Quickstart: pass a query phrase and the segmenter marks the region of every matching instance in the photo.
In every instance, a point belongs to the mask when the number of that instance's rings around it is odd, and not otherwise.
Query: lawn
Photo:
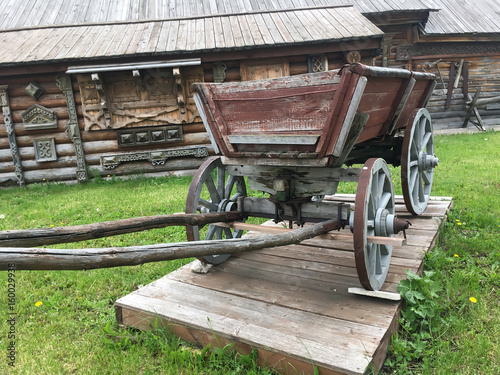
[[[436,150],[441,162],[435,173],[433,195],[454,196],[454,208],[441,232],[438,244],[427,256],[424,275],[410,275],[408,280],[400,285],[406,301],[399,334],[393,339],[383,373],[494,374],[499,372],[498,361],[500,357],[500,316],[498,305],[500,282],[500,131],[466,135],[436,136]],[[161,330],[143,333],[117,327],[113,304],[119,298],[190,261],[190,259],[146,264],[141,266],[82,271],[19,271],[15,273],[15,351],[15,368],[9,367],[8,278],[8,272],[0,272],[0,313],[0,373],[25,374],[154,374],[226,374],[230,373],[265,374],[272,371],[256,367],[253,356],[235,356],[229,347],[212,353],[192,350],[185,344]],[[131,180],[111,179],[97,179],[85,185],[65,185],[50,183],[0,190],[0,230],[76,225],[139,216],[164,214],[183,211],[190,178],[139,178]],[[123,246],[185,241],[183,228],[169,227],[154,230],[59,246],[64,248]],[[392,168],[398,194],[399,168]],[[346,185],[345,192],[352,192],[352,186]]]

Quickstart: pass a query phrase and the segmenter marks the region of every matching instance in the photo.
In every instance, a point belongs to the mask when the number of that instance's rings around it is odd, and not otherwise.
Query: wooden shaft
[[[0,232],[0,247],[26,247],[67,243],[99,238],[163,227],[179,225],[197,225],[202,226],[211,223],[221,221],[233,221],[242,219],[244,215],[240,212],[232,211],[234,212],[226,212],[198,214],[199,213],[186,214],[182,213],[178,214],[141,217],[76,226],[60,227],[25,230],[12,230]]]
[[[240,222],[220,222],[213,225],[235,229],[260,232],[261,233],[282,233],[292,231],[294,230],[280,226],[274,226],[258,225]],[[406,244],[406,239],[401,237],[367,236],[367,243],[401,246]],[[333,232],[318,236],[320,238],[330,240],[353,241],[353,235],[348,233],[337,233]]]
[[[123,266],[139,265],[144,263],[220,254],[232,254],[272,247],[295,244],[307,239],[323,234],[338,228],[338,221],[330,220],[282,234],[275,234],[249,238],[206,241],[201,241],[141,246],[92,249],[58,249],[36,248],[0,248],[0,270],[11,268],[18,270],[75,270],[105,268]]]

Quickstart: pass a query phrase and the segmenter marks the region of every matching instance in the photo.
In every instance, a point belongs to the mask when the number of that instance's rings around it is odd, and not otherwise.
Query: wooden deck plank
[[[194,274],[187,265],[144,287],[116,301],[117,318],[120,324],[143,329],[150,329],[156,319],[172,329],[179,337],[198,345],[225,345],[231,342],[241,353],[248,353],[253,347],[258,349],[260,364],[273,367],[286,374],[294,367],[301,373],[313,373],[313,362],[322,374],[363,374],[369,366],[378,369],[382,366],[392,334],[398,329],[398,321],[402,302],[350,294],[347,288],[359,286],[351,240],[339,241],[316,237],[296,245],[266,249],[235,255],[223,264],[214,267],[206,274]],[[452,204],[449,200],[432,199],[424,216],[418,217],[409,215],[404,209],[401,197],[396,197],[397,212],[408,216],[413,225],[407,231],[408,245],[394,246],[390,269],[382,291],[397,292],[398,283],[406,277],[405,271],[421,272],[424,255],[435,242],[438,230]],[[354,195],[337,195],[326,199],[353,203]]]

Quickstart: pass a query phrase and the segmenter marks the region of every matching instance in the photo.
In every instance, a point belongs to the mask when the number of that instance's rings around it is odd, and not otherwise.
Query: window
[[[89,131],[107,129],[118,129],[132,127],[147,127],[163,125],[193,123],[199,115],[189,87],[192,82],[203,82],[203,71],[201,66],[180,66],[178,67],[150,67],[143,69],[116,71],[104,71],[97,69],[93,74],[91,70],[77,75],[81,95],[83,116],[85,121],[85,130]]]

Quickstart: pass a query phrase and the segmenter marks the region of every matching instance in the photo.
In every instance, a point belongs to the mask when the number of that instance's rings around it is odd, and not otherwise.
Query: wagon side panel
[[[410,117],[415,109],[422,108],[427,104],[429,94],[432,93],[432,89],[434,86],[434,81],[429,79],[421,79],[417,80],[411,92],[400,116],[396,124],[395,129],[405,128],[407,124]]]
[[[354,96],[358,88],[360,76],[351,72],[347,69],[343,71],[337,92],[333,101],[333,108],[327,120],[328,126],[324,126],[317,148],[320,157],[329,156],[334,155],[338,150],[338,154],[342,151],[342,147],[351,125],[351,121],[346,121],[347,115],[350,112],[351,106],[355,106],[354,111],[355,113],[359,103]],[[362,95],[364,89],[364,85],[358,94]]]
[[[358,143],[371,139],[383,134],[388,125],[394,116],[399,102],[397,99],[401,97],[401,93],[408,84],[409,78],[391,77],[378,77],[370,76],[363,96],[359,105],[358,110],[367,114],[370,116],[364,129],[358,139]]]
[[[339,130],[328,128],[337,125],[336,120],[342,112],[342,101],[349,90],[345,86],[341,96],[338,92],[346,78],[340,79],[336,71],[318,75],[304,75],[299,78],[291,77],[280,79],[246,82],[235,84],[193,84],[193,89],[198,93],[204,120],[213,140],[219,147],[222,154],[228,157],[274,157],[291,152],[301,158],[317,158],[320,152],[325,153],[325,149],[329,144],[319,139],[325,132],[334,136],[327,141],[335,141],[338,137]]]

